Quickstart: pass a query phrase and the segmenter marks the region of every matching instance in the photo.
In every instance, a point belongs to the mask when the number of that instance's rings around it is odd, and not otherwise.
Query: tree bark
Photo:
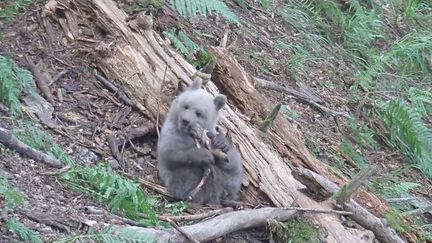
[[[145,107],[145,114],[154,123],[158,114],[166,112],[175,94],[179,82],[191,83],[191,77],[197,70],[169,47],[163,44],[159,36],[150,29],[141,29],[131,28],[126,22],[127,16],[125,12],[117,8],[116,4],[111,0],[74,0],[74,5],[79,11],[64,9],[78,15],[75,19],[78,27],[89,26],[95,27],[93,39],[100,43],[89,51],[95,66],[111,81],[118,87],[122,89],[132,101]],[[232,106],[228,105],[221,112],[220,125],[231,132],[233,141],[237,144],[242,155],[245,174],[242,191],[244,201],[249,203],[258,204],[262,200],[267,200],[278,207],[291,206],[295,203],[304,208],[331,209],[331,205],[324,205],[316,202],[297,190],[305,187],[292,177],[288,161],[297,166],[304,166],[326,176],[330,174],[308,151],[304,145],[301,133],[288,123],[278,120],[268,137],[271,142],[270,146],[260,138],[252,127],[239,117],[239,112],[234,110]],[[248,110],[255,111],[264,118],[268,111],[268,103],[265,98],[261,96],[247,77],[239,77],[225,84],[218,84],[222,91],[230,97],[229,102],[233,102],[243,111]],[[344,228],[338,216],[325,214],[309,216],[328,232],[327,242],[365,242],[364,235],[368,233],[360,230]],[[233,77],[234,73],[227,73],[223,70],[217,68],[213,80],[224,80],[223,76]],[[213,82],[209,82],[205,87],[211,94],[218,94],[218,89]],[[218,58],[230,58],[222,55]]]

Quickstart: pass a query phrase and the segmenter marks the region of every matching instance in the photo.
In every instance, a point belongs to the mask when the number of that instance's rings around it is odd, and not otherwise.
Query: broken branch
[[[16,151],[22,155],[26,156],[36,161],[41,162],[53,167],[57,168],[61,168],[63,167],[61,162],[55,158],[31,147],[22,142],[8,130],[3,128],[0,128],[0,142],[4,144],[7,147]]]
[[[280,102],[279,104],[275,106],[265,120],[260,124],[259,129],[261,131],[265,133],[270,129],[273,124],[274,121],[279,113],[281,106]]]
[[[26,55],[24,56],[32,72],[35,77],[37,86],[41,91],[46,99],[52,104],[55,105],[52,94],[48,85],[48,82],[39,70],[31,59]]]

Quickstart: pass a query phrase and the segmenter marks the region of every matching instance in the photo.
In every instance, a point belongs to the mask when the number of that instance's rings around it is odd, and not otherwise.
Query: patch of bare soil
[[[0,40],[0,55],[12,53],[12,57],[21,67],[29,68],[24,56],[29,56],[51,78],[64,71],[68,71],[50,86],[55,100],[59,104],[54,113],[59,128],[49,130],[55,141],[61,146],[80,164],[94,164],[102,160],[109,160],[114,168],[119,166],[111,154],[107,138],[112,135],[122,142],[131,129],[148,126],[147,121],[141,114],[127,106],[97,81],[85,53],[78,51],[85,49],[86,45],[94,45],[88,40],[69,41],[58,23],[54,23],[50,18],[42,19],[41,10],[46,1],[37,0],[20,16],[15,18],[3,31],[4,35]],[[52,170],[41,164],[20,156],[2,147],[0,157],[0,168],[9,175],[11,183],[24,193],[29,204],[17,213],[22,223],[40,232],[45,241],[70,232],[78,233],[82,232],[96,221],[98,225],[122,223],[119,219],[103,214],[89,214],[86,210],[90,207],[103,208],[96,203],[67,188],[52,177],[41,173]],[[236,5],[232,5],[237,15],[248,22],[248,27],[241,30],[234,28],[228,42],[233,44],[233,51],[240,62],[248,72],[255,76],[273,81],[283,86],[296,87],[292,72],[287,68],[290,57],[282,50],[275,47],[278,39],[295,34],[285,27],[281,18],[262,11],[245,11]],[[261,91],[274,102],[285,104],[289,110],[298,113],[298,118],[293,120],[318,149],[315,153],[319,159],[334,166],[345,167],[347,173],[357,171],[335,157],[334,152],[347,132],[342,118],[337,118],[338,122],[305,104],[300,103],[288,95],[266,90]],[[138,138],[120,144],[127,172],[158,184],[156,172],[155,147],[156,136],[148,138]],[[206,18],[197,16],[188,22],[182,20],[178,22],[164,15],[157,15],[155,30],[162,30],[168,26],[181,26],[191,38],[202,46],[218,44],[226,29],[232,28],[222,19],[214,16]],[[335,72],[323,64],[312,71],[307,80],[302,80],[317,94],[325,100],[329,108],[339,111],[349,111],[345,83],[341,82],[330,89],[325,86],[336,77],[343,81],[350,78]],[[382,173],[386,173],[402,166],[402,160],[391,157],[384,151],[379,156],[371,154],[369,162],[381,165]],[[432,191],[432,183],[416,171],[409,171],[406,175],[407,180],[419,183],[423,186],[416,191],[420,194],[431,199]],[[26,216],[25,208],[35,214],[40,214],[56,223],[38,223]],[[1,113],[0,126],[13,128],[13,123],[6,113]],[[273,6],[282,6],[282,1],[275,1]],[[131,1],[126,1],[122,4],[127,8]],[[10,236],[6,235],[0,241],[7,241]],[[103,31],[89,28],[88,31]],[[201,31],[206,37],[198,35]],[[152,195],[155,191],[147,190]]]

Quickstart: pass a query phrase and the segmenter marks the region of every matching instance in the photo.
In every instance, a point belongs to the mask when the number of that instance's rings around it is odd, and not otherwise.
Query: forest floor
[[[57,106],[53,114],[57,128],[50,129],[31,116],[26,115],[31,125],[46,131],[61,148],[79,164],[94,165],[103,160],[108,161],[113,168],[120,166],[112,155],[107,139],[111,135],[125,134],[132,128],[147,126],[148,121],[137,112],[126,106],[96,80],[89,61],[83,50],[89,44],[84,41],[69,41],[58,23],[50,22],[51,33],[47,33],[41,11],[46,1],[36,0],[10,19],[1,23],[0,56],[10,56],[21,68],[30,69],[25,57],[29,56],[50,79],[62,72],[67,72],[50,85]],[[315,94],[324,100],[327,107],[335,111],[355,114],[360,104],[349,101],[348,86],[354,82],[352,73],[342,73],[337,60],[320,61],[298,77],[287,67],[292,57],[282,46],[297,41],[301,44],[301,38],[289,38],[296,35],[295,31],[287,27],[276,6],[282,5],[284,1],[271,1],[275,9],[263,10],[257,3],[251,3],[255,11],[245,11],[235,4],[229,5],[248,26],[240,29],[226,23],[223,19],[212,16],[207,18],[198,16],[188,20],[182,19],[178,22],[168,21],[164,15],[156,16],[154,29],[160,33],[168,28],[179,27],[195,42],[201,46],[218,45],[226,29],[231,29],[227,44],[235,43],[231,50],[246,70],[253,76],[273,81],[283,86],[296,88],[299,80],[311,88]],[[109,224],[123,223],[108,213],[90,213],[91,209],[107,210],[103,205],[70,188],[55,177],[43,174],[53,169],[15,153],[0,144],[0,173],[7,178],[12,186],[20,190],[28,203],[15,213],[20,222],[39,233],[44,240],[50,240],[73,233],[84,232],[90,225],[99,229]],[[306,104],[297,101],[287,94],[262,89],[263,93],[275,104],[284,104],[283,115],[299,127],[311,152],[320,160],[348,177],[354,176],[361,166],[353,166],[340,149],[342,140],[355,141],[353,131],[349,127],[347,119],[343,116],[333,117],[323,113]],[[153,136],[147,139],[138,139],[123,145],[122,151],[128,174],[137,176],[158,184],[156,166],[155,149],[157,137]],[[379,172],[375,178],[383,178],[406,165],[405,158],[384,145],[374,149],[369,146],[364,153],[364,162],[378,166]],[[396,180],[421,184],[411,191],[412,195],[432,201],[432,181],[417,170],[411,169],[400,174]],[[0,127],[18,130],[23,125],[13,118],[6,107],[2,106],[0,110]],[[2,231],[0,242],[7,242],[18,239],[16,235]],[[129,13],[133,12],[133,1],[116,1]],[[0,2],[0,9],[10,4],[13,0],[8,0]],[[265,236],[255,235],[255,239],[264,241]],[[161,198],[167,206],[173,200]],[[48,220],[37,222],[31,216]],[[156,192],[146,189],[152,195],[159,196]],[[166,213],[174,209],[165,206]]]

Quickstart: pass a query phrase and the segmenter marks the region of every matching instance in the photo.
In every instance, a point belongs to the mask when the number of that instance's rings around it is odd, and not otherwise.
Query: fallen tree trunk
[[[209,241],[230,233],[240,230],[250,228],[261,226],[265,224],[266,220],[271,219],[283,221],[293,217],[297,211],[277,208],[260,208],[262,209],[245,210],[230,212],[215,217],[206,221],[191,225],[181,227],[182,230],[192,238],[200,242]],[[151,228],[145,228],[130,226],[125,229],[132,229],[141,234],[153,237],[158,242],[188,242],[184,235],[173,229],[160,230]]]
[[[134,104],[141,104],[146,109],[144,113],[151,121],[155,122],[158,115],[166,112],[180,82],[191,83],[191,76],[197,71],[182,58],[168,47],[164,49],[161,45],[162,40],[157,41],[152,30],[146,26],[142,29],[135,23],[132,28],[126,23],[127,15],[110,0],[74,0],[74,5],[79,11],[68,10],[64,2],[58,10],[80,15],[67,21],[76,20],[80,23],[69,23],[69,26],[94,26],[93,36],[85,36],[86,39],[93,39],[98,45],[91,50],[86,49],[92,56],[93,64],[110,80],[120,87]],[[333,206],[319,204],[297,190],[305,187],[292,177],[288,163],[273,149],[261,140],[254,130],[228,105],[221,113],[221,125],[231,132],[233,141],[237,144],[242,155],[245,174],[242,191],[244,200],[250,203],[256,204],[263,199],[271,201],[274,205],[282,207],[291,206],[294,202],[305,208],[329,209]],[[325,175],[329,174],[307,150],[299,132],[293,127],[286,124],[276,124],[278,130],[290,136],[279,136],[272,132],[270,136],[273,146],[294,164],[298,166],[304,165]],[[363,236],[368,233],[360,230],[344,228],[338,216],[324,214],[311,218],[328,232],[327,242],[366,242]],[[240,91],[239,98],[246,102],[234,102],[252,110],[262,113],[267,113],[267,105],[264,98],[261,102],[252,101],[261,95],[251,99],[250,105],[260,107],[248,107],[247,97],[250,97],[251,93]],[[244,87],[228,86],[224,93],[235,92],[239,89],[248,89],[254,94],[258,93],[252,85]],[[218,88],[210,81],[206,87],[208,91],[214,94],[218,93]],[[67,32],[77,34],[81,31]],[[46,14],[54,11],[47,9]],[[62,15],[56,14],[55,18]]]

